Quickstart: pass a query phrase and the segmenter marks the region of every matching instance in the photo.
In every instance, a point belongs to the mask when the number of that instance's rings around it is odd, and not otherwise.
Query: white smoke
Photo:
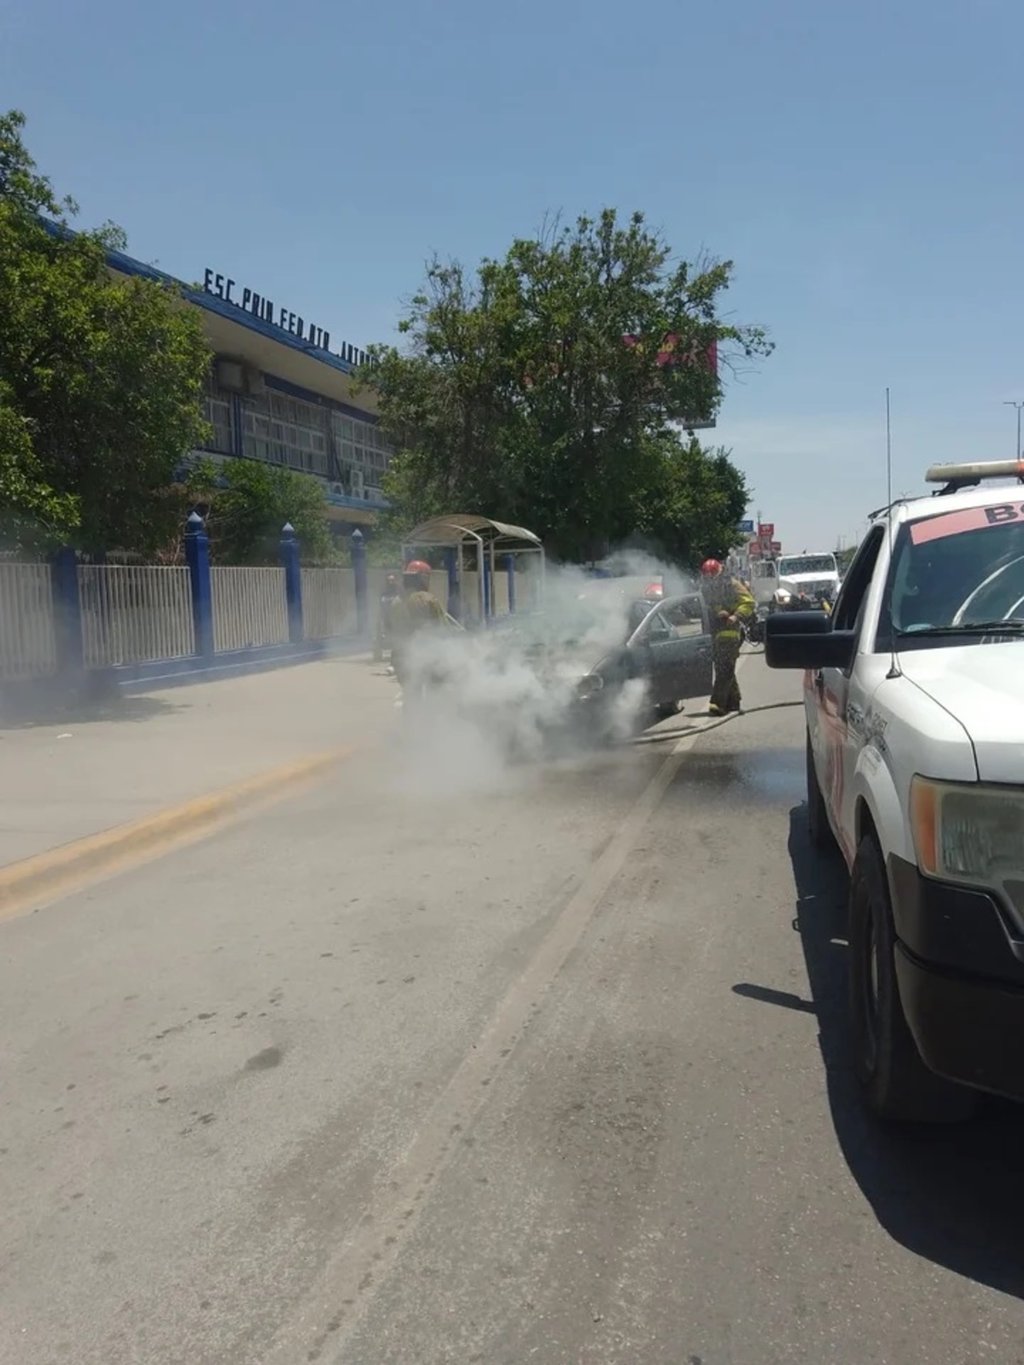
[[[629,612],[653,582],[662,585],[666,595],[686,591],[693,580],[645,555],[619,556],[614,578],[596,578],[575,567],[547,567],[540,610],[507,618],[481,630],[435,629],[421,631],[409,645],[403,706],[399,782],[419,791],[425,779],[438,794],[502,789],[536,761],[585,752],[595,744],[627,740],[653,720],[644,679],[630,678],[602,704],[602,735],[586,733],[577,688],[604,655],[623,646],[638,622]]]

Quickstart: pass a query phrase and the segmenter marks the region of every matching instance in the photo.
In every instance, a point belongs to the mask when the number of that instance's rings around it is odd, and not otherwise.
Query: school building
[[[201,311],[204,330],[214,355],[205,401],[205,414],[212,428],[207,447],[191,454],[221,460],[239,458],[258,459],[315,477],[322,485],[328,516],[337,535],[373,525],[386,502],[380,485],[392,453],[381,435],[373,395],[365,388],[355,394],[354,373],[366,360],[365,353],[258,290],[210,267],[204,270],[201,285],[195,288],[123,253],[111,251],[107,263],[114,274],[142,277],[177,286],[186,301]]]

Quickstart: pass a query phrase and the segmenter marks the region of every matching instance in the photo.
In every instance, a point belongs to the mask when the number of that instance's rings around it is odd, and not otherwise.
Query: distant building
[[[322,328],[227,276],[206,269],[201,287],[193,287],[116,250],[107,254],[111,272],[175,284],[189,303],[201,310],[204,329],[214,357],[204,410],[212,430],[207,448],[190,454],[218,460],[246,458],[283,466],[315,477],[322,485],[329,518],[336,532],[373,525],[380,510],[388,506],[380,486],[392,454],[381,434],[372,394],[365,389],[355,396],[353,374],[367,357],[348,343],[338,343]]]

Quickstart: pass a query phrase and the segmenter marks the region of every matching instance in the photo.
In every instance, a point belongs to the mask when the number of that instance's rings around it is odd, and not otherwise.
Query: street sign
[[[756,541],[752,541],[748,547],[748,556],[752,559],[758,559],[762,557],[763,552],[762,545]]]
[[[750,520],[741,520],[738,524],[737,528],[739,532],[749,535],[753,534],[754,530],[754,522],[751,518]]]
[[[774,523],[759,523],[758,528],[758,535],[762,541],[766,541],[770,543],[774,536],[775,530]]]
[[[771,551],[773,555],[780,555],[782,550],[782,544],[778,541],[772,541],[770,544]]]

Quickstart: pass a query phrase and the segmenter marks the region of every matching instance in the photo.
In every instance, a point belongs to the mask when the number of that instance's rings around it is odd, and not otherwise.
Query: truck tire
[[[975,1093],[935,1075],[922,1061],[905,1017],[899,995],[894,959],[895,939],[888,882],[882,854],[874,835],[868,834],[860,842],[851,875],[849,910],[849,988],[855,1071],[867,1107],[879,1120],[898,1124],[955,1123],[970,1117],[977,1100]]]
[[[808,832],[813,846],[820,851],[834,850],[836,846],[834,837],[829,823],[827,810],[817,777],[809,732],[806,738],[806,776]]]

